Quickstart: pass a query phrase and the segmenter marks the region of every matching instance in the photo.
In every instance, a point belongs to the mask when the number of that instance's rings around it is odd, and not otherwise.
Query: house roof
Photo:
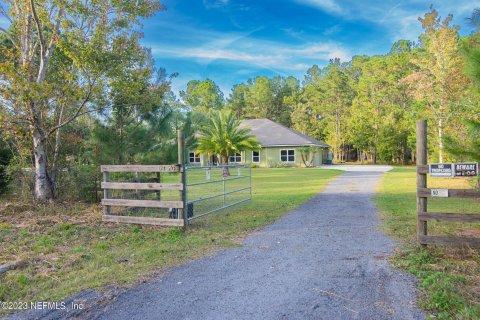
[[[255,135],[259,141],[262,147],[285,146],[316,146],[326,148],[330,147],[329,145],[289,128],[268,119],[251,119],[247,120],[242,120],[240,127],[243,128],[250,128],[253,135]]]

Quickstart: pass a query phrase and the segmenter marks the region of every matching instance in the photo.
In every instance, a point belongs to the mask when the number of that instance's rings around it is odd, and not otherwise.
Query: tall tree
[[[52,179],[52,172],[56,171],[55,155],[61,147],[60,130],[80,116],[95,109],[93,101],[96,95],[106,87],[105,79],[116,72],[130,56],[132,51],[139,48],[138,39],[141,35],[135,28],[140,25],[140,19],[149,17],[162,8],[157,0],[141,0],[134,3],[129,2],[107,1],[84,2],[78,1],[70,2],[51,0],[7,0],[8,12],[1,10],[12,25],[8,30],[1,29],[7,36],[12,45],[6,54],[8,60],[0,62],[0,70],[4,78],[0,86],[0,94],[3,102],[0,112],[10,126],[6,129],[21,127],[27,133],[35,169],[35,180],[34,195],[37,200],[43,201],[53,199],[55,183]]]
[[[245,116],[246,110],[246,101],[248,92],[248,88],[246,84],[242,83],[241,84],[237,84],[233,86],[232,91],[228,99],[227,104],[228,107],[239,121],[241,119]]]
[[[219,87],[215,83],[212,79],[207,79],[202,81],[198,80],[192,80],[187,83],[187,87],[186,91],[181,91],[180,96],[185,104],[186,105],[192,109],[190,110],[201,112],[208,112],[212,110],[218,110],[222,109],[225,103],[223,94]]]
[[[466,133],[464,139],[459,139],[457,134],[451,135],[446,137],[446,150],[458,157],[470,161],[480,161],[480,78],[480,9],[475,9],[470,20],[473,26],[477,28],[476,32],[463,40],[462,47],[462,53],[466,60],[465,67],[465,73],[471,78],[471,85],[470,89],[472,102],[475,106],[474,115],[472,118],[465,121],[466,127]],[[480,179],[478,182],[480,187]]]
[[[327,130],[326,138],[326,142],[331,145],[334,156],[336,161],[343,160],[342,154],[343,148],[346,141],[346,136],[348,113],[347,111],[351,105],[353,97],[353,91],[350,86],[348,77],[339,59],[333,59],[330,63],[324,70],[321,84],[323,91],[321,102],[317,112],[322,115],[322,121],[326,126]]]
[[[414,61],[420,70],[404,80],[412,85],[412,90],[416,98],[423,102],[426,106],[427,116],[431,118],[436,122],[438,137],[438,162],[444,162],[444,131],[453,117],[460,118],[465,115],[462,104],[460,102],[464,95],[465,90],[468,84],[468,80],[462,72],[463,66],[463,61],[459,51],[460,47],[458,32],[459,27],[451,24],[452,18],[451,14],[442,21],[437,11],[431,6],[431,11],[425,14],[423,18],[419,18],[424,31],[420,38],[424,54]]]
[[[299,103],[295,108],[292,117],[294,123],[294,127],[300,129],[302,126],[302,119],[307,120],[305,124],[307,129],[313,122],[319,129],[315,130],[308,129],[317,138],[325,139],[328,144],[331,145],[335,160],[341,160],[346,137],[348,110],[350,108],[353,97],[353,91],[350,86],[348,74],[346,72],[345,67],[338,58],[330,61],[328,66],[321,69],[315,65],[307,71]],[[315,134],[316,131],[322,134]],[[302,115],[305,110],[306,114]]]

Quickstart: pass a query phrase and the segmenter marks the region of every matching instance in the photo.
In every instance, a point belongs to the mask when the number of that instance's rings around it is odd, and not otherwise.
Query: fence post
[[[111,192],[110,189],[106,188],[104,190],[104,199],[109,199],[111,195],[110,196]],[[103,173],[103,181],[105,182],[109,182],[109,172],[105,171]],[[104,213],[105,215],[109,215],[111,210],[109,209],[111,209],[109,205],[105,205],[104,208]]]
[[[252,168],[250,165],[249,171],[250,179],[249,177],[250,182],[249,180],[250,186],[250,200],[254,199],[253,198],[252,182]]]
[[[184,134],[182,130],[177,130],[178,150],[178,163],[180,166],[180,172],[179,181],[183,186],[180,192],[181,201],[183,202],[183,209],[180,210],[183,216],[185,227],[188,223],[188,212],[187,208],[186,189],[186,183],[185,148]],[[180,213],[178,217],[180,219]]]
[[[226,183],[225,177],[222,177],[223,181],[222,180],[223,188],[223,206],[227,205],[226,204],[226,187],[225,183]]]
[[[418,168],[419,165],[427,165],[427,120],[417,120],[416,127],[416,139],[417,161],[417,174],[416,178],[417,190],[420,188],[427,188],[427,178],[426,173],[419,173]],[[418,240],[420,243],[420,236],[427,236],[427,222],[423,220],[420,220],[420,214],[427,212],[427,197],[420,197],[417,193],[417,230]],[[424,247],[426,247],[426,244],[420,244]]]
[[[156,173],[157,181],[155,182],[160,183],[161,183],[161,173],[159,172]],[[161,191],[159,190],[157,191],[156,192],[157,200],[161,200]]]

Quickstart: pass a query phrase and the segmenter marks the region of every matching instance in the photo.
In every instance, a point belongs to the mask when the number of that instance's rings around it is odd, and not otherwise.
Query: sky
[[[301,80],[312,65],[326,66],[330,59],[338,58],[346,62],[356,55],[387,54],[395,40],[406,39],[416,41],[422,30],[418,17],[429,11],[430,4],[434,6],[443,18],[452,13],[454,17],[453,22],[461,27],[460,34],[469,35],[473,30],[466,20],[472,13],[474,8],[480,7],[480,0],[303,0],[160,0],[166,9],[143,22],[144,32],[143,45],[151,48],[157,67],[165,68],[169,74],[178,73],[172,82],[172,90],[178,95],[178,90],[185,90],[189,80],[213,79],[227,99],[233,85],[258,76],[294,76]],[[8,27],[8,21],[0,15],[0,27]]]
[[[422,31],[418,18],[428,11],[431,4],[437,9],[442,17],[453,14],[455,23],[461,27],[460,32],[464,36],[474,30],[466,21],[476,7],[480,7],[480,1],[466,0],[423,1],[419,0],[384,0],[380,1],[368,0],[162,0],[166,9],[144,22],[144,37],[141,43],[151,48],[157,65],[166,69],[168,73],[179,73],[171,85],[175,93],[185,89],[188,81],[210,79],[215,81],[227,98],[233,85],[258,76],[294,76],[302,80],[308,68],[315,64],[324,66],[334,57],[346,61],[357,55],[387,54],[394,42],[400,39],[417,40]]]

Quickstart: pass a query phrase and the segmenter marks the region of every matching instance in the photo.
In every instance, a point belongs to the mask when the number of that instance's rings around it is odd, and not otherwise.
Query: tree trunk
[[[443,118],[440,117],[438,122],[438,126],[439,144],[439,163],[443,163]]]
[[[44,202],[45,201],[52,200],[54,195],[53,191],[53,187],[48,174],[48,165],[44,134],[37,128],[33,128],[33,139],[35,171],[34,193],[36,200]]]

